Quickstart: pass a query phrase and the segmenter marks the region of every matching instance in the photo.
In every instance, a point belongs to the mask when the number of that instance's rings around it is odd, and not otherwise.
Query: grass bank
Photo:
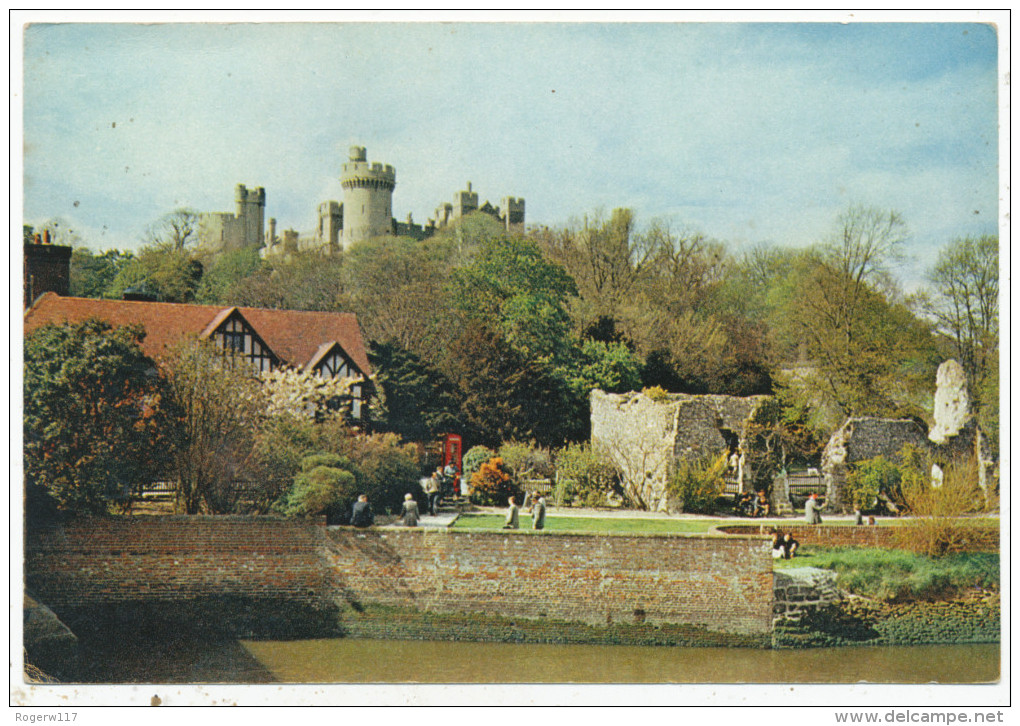
[[[899,550],[868,548],[830,548],[806,546],[792,560],[775,560],[774,568],[816,567],[837,572],[837,585],[840,589],[865,598],[892,603],[922,600],[931,601],[955,599],[975,590],[998,590],[1000,582],[1000,565],[998,553],[985,552],[956,554],[939,558],[928,557]]]

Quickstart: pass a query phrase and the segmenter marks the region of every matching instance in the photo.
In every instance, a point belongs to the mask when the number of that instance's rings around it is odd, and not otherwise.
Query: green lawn
[[[560,517],[547,514],[545,522],[545,530],[556,532],[623,533],[629,534],[640,533],[656,534],[669,533],[705,533],[724,520],[662,519],[636,518]],[[501,530],[506,516],[495,514],[462,514],[453,525],[457,530],[477,530],[494,531]],[[522,530],[531,528],[531,519],[526,515],[522,515],[520,521]]]

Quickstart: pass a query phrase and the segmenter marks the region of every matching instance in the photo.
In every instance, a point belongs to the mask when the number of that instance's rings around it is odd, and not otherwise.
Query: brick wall
[[[444,530],[326,528],[320,524],[269,518],[223,517],[112,517],[83,520],[31,533],[26,542],[26,586],[74,628],[103,610],[106,616],[141,624],[167,613],[241,635],[270,631],[291,634],[308,627],[344,630],[343,622],[368,609],[389,608],[439,614],[476,614],[481,617],[569,621],[594,627],[684,625],[743,636],[768,635],[772,623],[772,573],[768,542],[759,537],[685,536],[611,536],[517,533],[463,533]]]
[[[277,629],[288,633],[307,632],[335,619],[335,576],[323,564],[325,526],[270,518],[226,517],[156,517],[137,516],[84,518],[53,528],[30,532],[25,543],[25,586],[76,631],[98,618],[127,622],[142,628],[149,622],[178,622],[201,628],[251,635]]]
[[[372,593],[374,602],[394,606],[408,605],[439,613],[469,611],[496,616],[561,619],[597,625],[616,623],[683,623],[734,633],[763,633],[769,630],[772,593],[771,558],[767,542],[759,538],[729,538],[705,536],[607,536],[556,534],[459,533],[441,530],[377,530],[361,533],[339,528],[328,533],[336,545],[331,557],[341,578],[353,592]]]

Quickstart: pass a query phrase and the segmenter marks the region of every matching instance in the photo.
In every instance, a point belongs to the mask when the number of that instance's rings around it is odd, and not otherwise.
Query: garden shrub
[[[894,501],[901,500],[900,492],[902,475],[900,469],[881,455],[855,463],[847,476],[847,492],[855,509],[862,511],[872,510],[877,507],[879,499],[882,495]]]
[[[524,488],[528,480],[535,479],[547,479],[552,477],[555,472],[550,451],[545,448],[529,444],[514,442],[502,444],[497,454],[503,461],[518,485]]]
[[[724,494],[728,468],[727,455],[723,453],[716,456],[706,456],[696,459],[677,461],[667,481],[667,490],[671,498],[686,512],[708,513],[712,511],[718,498]]]
[[[518,497],[517,501],[522,501],[523,491],[515,482],[510,472],[501,458],[497,456],[483,463],[472,476],[470,482],[470,491],[471,499],[479,504],[499,506],[505,504],[510,496]]]
[[[944,468],[941,485],[933,485],[931,475],[932,469],[927,460],[919,457],[916,461],[910,461],[901,486],[903,503],[912,517],[897,529],[897,545],[910,551],[935,557],[963,551],[975,540],[977,522],[964,516],[981,510],[985,503],[978,483],[977,465],[973,460],[948,465]]]
[[[483,463],[496,456],[496,452],[484,446],[479,445],[469,449],[463,457],[462,462],[462,475],[470,481],[471,478]]]
[[[571,444],[558,451],[555,458],[557,479],[554,491],[554,497],[557,505],[570,504],[576,500],[583,506],[595,507],[605,505],[611,495],[623,495],[621,471],[604,452],[591,446],[588,442]]]
[[[417,494],[420,490],[419,480],[420,474],[419,449],[413,444],[404,444],[396,433],[351,436],[340,441],[337,446],[338,451],[353,462],[358,473],[359,492],[367,495],[376,513],[399,513],[405,493]]]
[[[659,386],[653,386],[642,389],[642,393],[654,402],[659,403],[668,402],[670,395],[666,390]]]
[[[295,476],[293,486],[287,497],[283,512],[292,516],[305,516],[325,514],[329,520],[342,519],[348,503],[354,500],[359,493],[356,467],[349,460],[333,455],[318,454],[307,457],[301,461],[301,471]],[[334,466],[318,463],[325,460],[330,461]]]

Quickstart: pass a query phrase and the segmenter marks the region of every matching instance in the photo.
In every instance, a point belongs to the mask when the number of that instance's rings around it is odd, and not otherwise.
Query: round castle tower
[[[352,242],[373,237],[392,234],[392,195],[396,181],[395,169],[391,166],[378,163],[367,163],[366,147],[352,146],[349,151],[349,161],[343,164],[340,180],[344,191],[343,214],[343,247],[348,248]]]

